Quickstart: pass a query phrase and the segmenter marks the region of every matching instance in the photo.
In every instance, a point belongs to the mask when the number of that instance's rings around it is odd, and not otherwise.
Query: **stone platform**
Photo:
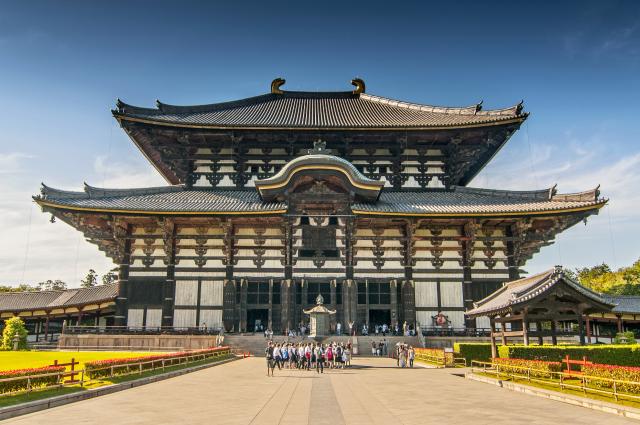
[[[491,425],[522,423],[587,425],[596,424],[618,425],[637,422],[613,415],[510,391],[494,386],[468,380],[455,374],[464,373],[459,369],[397,369],[393,360],[384,358],[356,358],[351,369],[327,370],[321,375],[313,371],[275,370],[275,377],[266,377],[266,362],[260,358],[248,358],[201,371],[113,394],[7,420],[2,424],[29,425],[54,425],[110,423],[121,425],[172,424],[253,424],[329,425],[358,424],[364,425],[417,424],[454,425],[458,424]]]

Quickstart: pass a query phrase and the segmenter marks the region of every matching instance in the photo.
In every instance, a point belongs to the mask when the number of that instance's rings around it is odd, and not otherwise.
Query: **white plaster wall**
[[[176,281],[175,294],[175,305],[186,306],[193,306],[197,305],[197,297],[198,281]]]
[[[222,306],[223,302],[223,281],[202,281],[201,285],[201,289],[200,306]]]
[[[200,325],[206,324],[207,327],[222,327],[222,310],[204,310],[200,309]]]
[[[437,282],[428,282],[417,281],[415,284],[415,307],[433,307],[437,306]]]
[[[192,327],[196,326],[196,309],[174,309],[174,320],[173,327]]]
[[[440,282],[441,294],[441,304],[443,308],[450,307],[463,307],[464,305],[463,301],[462,282]]]
[[[161,326],[162,322],[162,309],[147,309],[146,318],[146,328],[156,328]]]
[[[128,309],[127,322],[127,326],[132,327],[142,327],[143,322],[144,310],[145,309]]]

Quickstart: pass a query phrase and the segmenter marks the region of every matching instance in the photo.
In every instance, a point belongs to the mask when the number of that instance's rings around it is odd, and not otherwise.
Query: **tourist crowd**
[[[270,341],[265,350],[265,355],[267,362],[267,374],[272,376],[276,367],[280,370],[283,369],[314,370],[318,373],[323,373],[325,367],[333,369],[344,369],[345,366],[350,366],[351,360],[352,347],[350,343],[345,344],[333,342],[329,344],[303,343],[274,343]]]

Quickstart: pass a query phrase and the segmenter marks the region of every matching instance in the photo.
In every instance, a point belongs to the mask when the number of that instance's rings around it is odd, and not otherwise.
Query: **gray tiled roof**
[[[522,104],[503,109],[483,111],[480,104],[464,107],[441,107],[404,102],[368,94],[354,94],[350,92],[300,92],[286,91],[281,94],[269,94],[228,102],[194,106],[175,106],[157,102],[157,109],[137,107],[118,101],[117,110],[112,111],[117,118],[128,118],[154,121],[179,125],[196,125],[217,127],[314,128],[409,128],[452,127],[508,121],[517,118],[525,119],[527,114],[522,112]]]
[[[569,200],[564,200],[563,195],[555,195],[552,189],[537,191],[511,191],[483,189],[455,186],[450,191],[439,190],[416,192],[387,192],[383,191],[379,200],[375,204],[359,203],[352,206],[354,210],[372,213],[436,214],[475,214],[516,213],[537,212],[570,209],[597,205],[604,201],[598,200],[596,191],[584,192]]]
[[[510,191],[481,189],[456,186],[449,190],[436,190],[417,192],[382,191],[379,200],[374,203],[355,202],[351,207],[356,213],[381,214],[387,213],[436,215],[441,214],[491,214],[530,213],[599,206],[606,201],[598,199],[596,190],[570,195],[555,195],[552,189],[537,191]],[[58,206],[82,209],[137,211],[146,212],[195,213],[217,212],[221,213],[268,212],[287,210],[287,205],[283,202],[263,202],[254,188],[242,190],[208,189],[188,189],[183,186],[172,186],[144,189],[102,189],[86,186],[84,192],[62,191],[43,186],[42,197],[36,198]]]
[[[118,284],[115,283],[107,285],[100,285],[95,287],[70,289],[62,291],[45,291],[23,292],[0,293],[0,312],[14,312],[36,310],[47,310],[64,307],[78,306],[114,300],[117,295],[118,289]]]
[[[466,312],[467,315],[473,317],[490,315],[491,314],[502,314],[510,311],[511,308],[519,304],[523,304],[530,300],[547,291],[559,282],[562,281],[574,290],[586,296],[596,303],[612,308],[614,305],[601,295],[585,287],[574,281],[565,274],[561,267],[556,268],[525,278],[505,283],[502,287],[487,297],[479,301],[474,303],[474,308]]]
[[[246,190],[209,190],[187,189],[183,186],[172,186],[143,189],[104,189],[96,188],[85,185],[85,192],[70,192],[53,189],[43,185],[41,199],[58,205],[79,208],[151,212],[198,212],[202,213],[211,212],[266,212],[286,209],[286,205],[278,202],[264,203],[254,189]]]
[[[610,303],[614,304],[613,313],[640,314],[640,296],[611,295],[606,294],[602,296]]]

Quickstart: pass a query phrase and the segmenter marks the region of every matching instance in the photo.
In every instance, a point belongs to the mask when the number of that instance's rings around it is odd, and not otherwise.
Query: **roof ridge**
[[[545,200],[550,200],[553,188],[530,190],[518,190],[498,189],[480,188],[456,185],[451,187],[452,189],[459,192],[471,194],[478,194],[487,195],[496,194],[510,196],[520,198],[530,198],[538,200],[540,199]]]
[[[101,188],[89,185],[85,181],[84,186],[84,191],[89,198],[101,198],[119,196],[127,196],[146,195],[179,192],[183,191],[187,188],[183,184],[177,185],[157,186],[142,188]]]
[[[111,111],[115,114],[148,114],[152,115],[202,113],[234,108],[285,98],[313,98],[360,99],[370,102],[379,103],[398,108],[449,115],[467,115],[522,117],[528,116],[528,113],[522,113],[523,102],[504,108],[483,110],[481,101],[475,104],[460,107],[454,106],[443,106],[404,101],[377,95],[365,93],[355,94],[351,91],[284,91],[280,93],[267,93],[234,100],[195,105],[177,105],[164,103],[156,99],[156,108],[141,107],[128,104],[117,98],[116,109]]]

